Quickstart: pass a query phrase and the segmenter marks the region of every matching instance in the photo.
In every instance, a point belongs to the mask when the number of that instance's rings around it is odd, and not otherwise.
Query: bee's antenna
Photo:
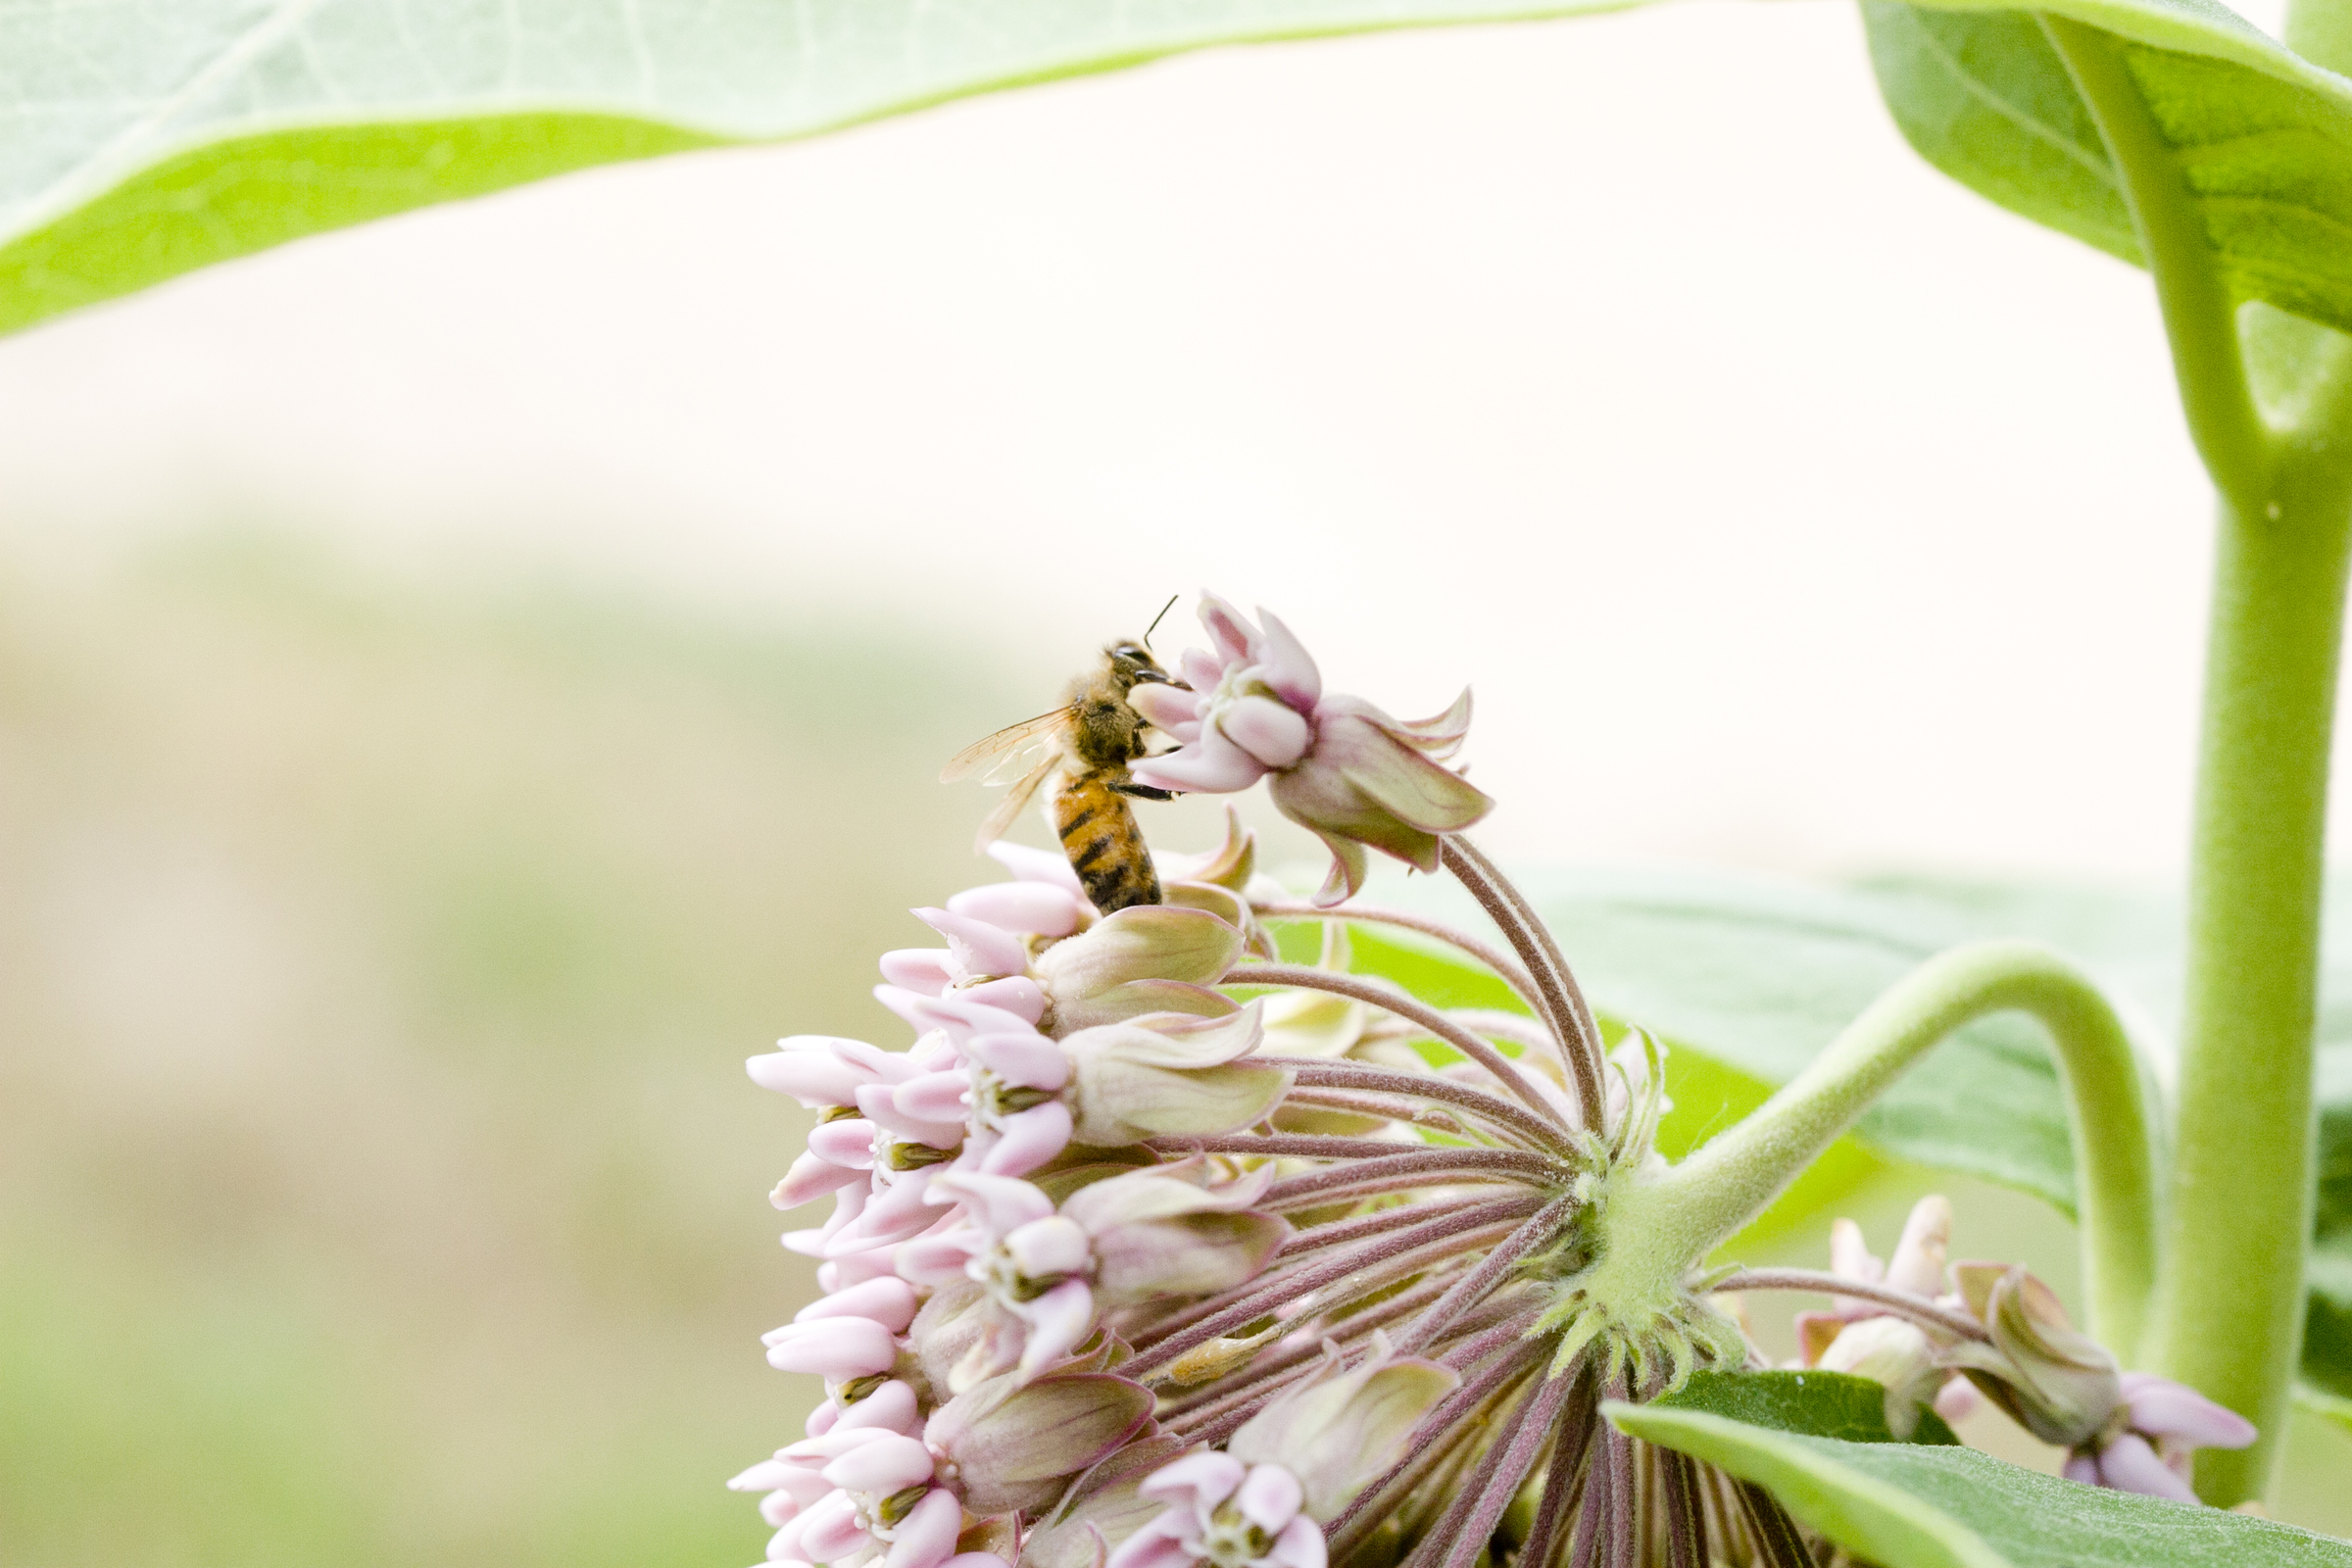
[[[1150,639],[1152,632],[1181,596],[1179,592],[1173,595],[1154,618],[1144,634],[1143,643],[1149,652],[1151,646]]]

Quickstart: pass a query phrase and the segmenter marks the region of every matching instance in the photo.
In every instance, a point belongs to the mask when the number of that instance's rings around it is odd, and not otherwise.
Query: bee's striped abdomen
[[[1105,915],[1131,906],[1160,903],[1161,891],[1148,849],[1126,798],[1111,787],[1113,774],[1091,769],[1074,777],[1055,792],[1052,804],[1053,817],[1065,853],[1094,906]]]

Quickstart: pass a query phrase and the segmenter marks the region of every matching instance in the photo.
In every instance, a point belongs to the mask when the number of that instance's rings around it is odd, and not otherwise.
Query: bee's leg
[[[1137,799],[1164,802],[1178,798],[1177,792],[1128,781],[1120,781],[1109,786],[1118,794]]]

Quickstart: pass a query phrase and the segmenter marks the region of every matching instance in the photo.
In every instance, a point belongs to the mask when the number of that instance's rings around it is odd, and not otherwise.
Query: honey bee
[[[1128,765],[1144,756],[1148,723],[1126,701],[1137,684],[1176,683],[1142,641],[1120,641],[1104,648],[1099,664],[1073,681],[1064,706],[995,733],[960,752],[942,770],[943,783],[998,771],[1019,755],[1042,747],[1047,755],[1017,779],[978,832],[981,849],[1001,838],[1041,787],[1048,789],[1049,810],[1065,853],[1093,904],[1105,915],[1133,905],[1158,904],[1162,893],[1151,857],[1128,803],[1130,799],[1169,800],[1171,792],[1132,781]]]

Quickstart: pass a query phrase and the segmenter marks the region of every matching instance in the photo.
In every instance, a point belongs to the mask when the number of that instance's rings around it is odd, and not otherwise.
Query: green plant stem
[[[2012,1008],[2034,1015],[2048,1031],[2057,1052],[2076,1163],[2085,1285],[2092,1332],[2129,1361],[2136,1350],[2156,1271],[2158,1187],[2148,1090],[2121,1022],[2096,988],[2064,958],[2034,943],[1996,940],[1956,948],[1930,960],[1877,999],[1811,1065],[1755,1112],[1666,1173],[1610,1200],[1639,1209],[1639,1218],[1611,1214],[1610,1230],[1655,1227],[1667,1246],[1685,1258],[1701,1257],[1759,1213],[1928,1049],[1972,1020]]]
[[[2352,515],[2352,458],[2343,439],[2348,385],[2340,343],[2328,344],[2278,429],[2264,418],[2251,391],[2237,309],[2192,201],[2186,170],[2159,133],[2118,40],[2080,24],[2045,17],[2041,23],[2090,110],[2117,169],[2153,277],[2191,433],[2222,496],[2191,850],[2186,995],[2165,1250],[2149,1343],[2152,1366],[2246,1415],[2261,1433],[2250,1449],[2200,1453],[2195,1484],[2205,1500],[2226,1506],[2264,1494],[2280,1451],[2304,1310],[2303,1274],[2312,1215],[2314,1035],[2328,763]],[[2340,0],[2306,1],[2294,22],[2297,37],[2331,56],[2352,47]]]
[[[2224,503],[2214,584],[2190,873],[2188,965],[2165,1267],[2160,1282],[2151,1364],[2255,1421],[2262,1435],[2251,1449],[2200,1453],[2196,1486],[2206,1500],[2228,1505],[2265,1492],[2280,1447],[2303,1317],[2303,1269],[2312,1217],[2314,1040],[2328,771],[2352,511],[2340,475],[2290,464],[2260,512],[2251,515]]]
[[[2223,277],[2180,162],[2156,125],[2114,37],[2098,29],[2044,14],[2039,24],[2082,95],[2122,179],[2123,192],[2153,279],[2174,360],[2182,407],[2193,442],[2218,488],[2239,506],[2258,506],[2268,491],[2276,444],[2252,392],[2236,323],[2236,302]]]

